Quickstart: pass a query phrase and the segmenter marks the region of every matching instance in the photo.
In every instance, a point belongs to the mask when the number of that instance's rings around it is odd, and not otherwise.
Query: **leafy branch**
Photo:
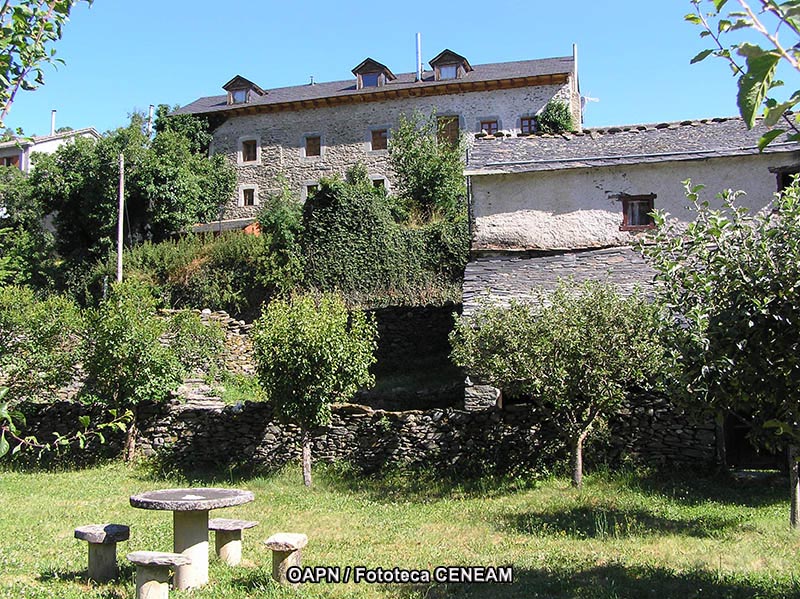
[[[55,64],[63,61],[55,57],[55,51],[50,45],[62,38],[62,27],[69,17],[72,7],[81,0],[5,0],[0,7],[0,128],[3,123],[19,90],[32,90],[44,83],[44,75],[42,67],[46,64]],[[90,4],[94,0],[83,0]]]
[[[784,83],[775,77],[780,63],[785,63],[800,72],[800,0],[789,0],[782,2],[774,0],[757,0],[756,10],[745,0],[737,0],[740,9],[725,13],[723,9],[729,0],[690,0],[695,12],[686,15],[685,20],[702,28],[700,38],[711,37],[715,47],[704,49],[691,60],[692,65],[712,56],[725,60],[738,78],[737,104],[741,115],[748,128],[752,128],[755,124],[759,111],[763,106],[764,124],[771,129],[760,138],[758,146],[762,150],[783,133],[787,133],[787,140],[800,141],[800,115],[793,114],[793,109],[800,101],[800,90],[793,92],[787,99],[780,101],[770,94]],[[748,29],[758,33],[768,44],[766,49],[760,45],[744,41],[727,44],[724,40],[731,32]],[[795,43],[788,45],[781,42],[779,34],[783,28]],[[710,4],[710,12],[703,9]],[[743,58],[743,63],[737,60],[736,56]]]
[[[13,455],[24,449],[38,450],[40,454],[53,449],[70,445],[78,445],[82,450],[91,439],[96,439],[101,443],[105,443],[105,431],[115,431],[125,432],[133,417],[132,413],[129,409],[122,412],[112,409],[108,411],[111,419],[93,426],[88,415],[79,416],[80,429],[71,434],[65,435],[53,432],[54,438],[50,443],[41,442],[34,436],[22,436],[17,426],[26,424],[24,415],[20,412],[12,409],[8,401],[3,401],[9,389],[5,387],[0,387],[0,459],[10,452]]]

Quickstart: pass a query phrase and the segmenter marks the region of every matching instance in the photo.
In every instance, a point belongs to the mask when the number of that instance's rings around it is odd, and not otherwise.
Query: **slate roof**
[[[752,130],[747,129],[741,118],[731,117],[667,123],[587,129],[580,133],[567,133],[556,135],[536,135],[525,137],[477,138],[470,151],[465,174],[473,176],[647,163],[704,159],[709,158],[758,154],[757,141],[768,130],[760,120]],[[764,153],[800,151],[800,143],[786,141],[782,135],[765,148]]]
[[[423,87],[445,86],[463,82],[475,82],[572,73],[574,69],[574,59],[571,56],[522,61],[473,65],[473,70],[457,80],[435,81],[433,71],[424,71],[422,81],[415,82],[416,72],[397,74],[397,79],[377,88],[356,89],[356,78],[341,81],[310,84],[265,90],[265,94],[249,102],[247,106],[255,106],[316,99],[383,92],[389,90],[398,90]],[[177,110],[176,114],[188,113],[199,114],[238,109],[242,108],[243,104],[229,105],[225,94],[201,98]]]
[[[20,138],[0,143],[0,149],[15,147],[25,147],[42,143],[53,140],[87,135],[91,135],[97,139],[101,139],[101,135],[91,126],[86,128],[66,131],[50,135],[38,136],[31,138],[20,137]]]

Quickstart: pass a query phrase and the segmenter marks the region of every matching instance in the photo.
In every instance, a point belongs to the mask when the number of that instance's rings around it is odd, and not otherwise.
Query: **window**
[[[440,143],[446,142],[455,145],[458,143],[459,135],[459,121],[457,116],[445,116],[437,118],[438,130],[437,138]]]
[[[234,104],[243,103],[247,103],[248,90],[244,89],[236,89],[231,91],[231,102]]]
[[[258,192],[258,184],[245,184],[239,186],[239,198],[238,205],[241,207],[251,207],[259,205]]]
[[[385,180],[381,178],[377,178],[372,180],[372,182],[373,186],[377,189],[381,189],[382,190],[386,188],[385,184]]]
[[[312,157],[321,156],[321,137],[317,135],[318,136],[307,136],[305,139],[305,157]]]
[[[379,73],[365,73],[361,75],[361,81],[362,87],[378,87],[379,83]]]
[[[19,167],[20,165],[20,155],[14,155],[12,156],[4,157],[0,158],[0,165],[4,166]]]
[[[654,221],[652,215],[654,208],[655,193],[650,195],[632,196],[622,195],[620,199],[622,203],[623,215],[623,221],[620,230],[636,231],[654,227]]]
[[[306,198],[310,198],[315,196],[319,190],[319,185],[317,184],[311,184],[306,186]]]
[[[497,120],[486,120],[480,122],[480,128],[481,132],[489,135],[493,135],[498,132],[499,129]]]
[[[242,162],[253,162],[257,161],[257,144],[256,140],[246,140],[242,142]]]
[[[371,148],[373,151],[382,150],[386,150],[388,143],[388,130],[386,129],[371,130]]]
[[[443,65],[439,67],[439,80],[456,79],[457,77],[457,73],[458,65]]]
[[[532,134],[536,131],[535,117],[522,117],[520,120],[520,133],[526,135]]]

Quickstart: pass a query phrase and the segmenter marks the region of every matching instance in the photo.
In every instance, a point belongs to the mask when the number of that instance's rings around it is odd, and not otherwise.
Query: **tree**
[[[374,378],[368,371],[375,358],[377,331],[374,323],[361,312],[349,313],[341,297],[332,293],[320,296],[308,295],[296,296],[289,300],[274,300],[267,305],[265,313],[254,323],[252,334],[259,379],[280,418],[300,426],[302,433],[302,461],[304,484],[311,486],[311,432],[330,423],[332,402],[347,402],[360,387],[373,384]]]
[[[87,374],[86,391],[90,399],[113,408],[132,407],[134,415],[138,404],[148,400],[159,402],[167,399],[169,392],[181,383],[184,372],[177,357],[160,339],[167,333],[167,322],[156,315],[156,303],[148,288],[136,282],[126,281],[112,285],[109,297],[88,315],[89,329],[92,333],[84,365]],[[136,425],[135,421],[128,430],[125,454],[126,459],[132,459],[135,448]]]
[[[5,267],[0,272],[0,284],[5,283],[43,287],[49,282],[52,265],[54,243],[52,235],[43,225],[44,211],[42,204],[34,198],[28,177],[16,167],[0,167],[0,257],[0,261],[5,262]]]
[[[657,309],[637,294],[626,298],[621,297],[612,284],[587,281],[577,286],[571,281],[562,280],[551,294],[541,291],[537,301],[530,303],[513,302],[510,307],[485,307],[468,318],[457,319],[451,338],[453,360],[470,374],[500,388],[503,394],[513,397],[532,397],[547,417],[559,427],[571,450],[573,470],[572,483],[578,488],[582,487],[584,441],[592,430],[620,407],[634,385],[644,386],[657,380],[664,352],[658,340]]]
[[[208,220],[216,216],[220,205],[228,201],[233,192],[236,179],[235,171],[221,155],[209,158],[197,148],[196,141],[175,130],[165,128],[151,141],[143,132],[143,116],[134,115],[129,126],[110,133],[99,140],[80,138],[59,147],[55,153],[40,157],[31,178],[35,198],[44,203],[48,212],[55,213],[58,247],[63,256],[76,260],[104,258],[115,245],[118,206],[119,154],[125,155],[126,192],[126,220],[127,240],[130,245],[141,240],[163,240],[199,221]]]
[[[55,51],[51,46],[62,37],[63,26],[68,20],[71,10],[80,0],[6,0],[0,7],[0,27],[2,42],[0,49],[0,119],[1,129],[19,89],[32,90],[44,83],[44,74],[42,68],[45,64],[63,62],[55,56]],[[86,0],[89,5],[93,0]]]
[[[700,37],[709,37],[715,43],[712,47],[703,50],[692,59],[692,63],[700,62],[709,56],[718,57],[728,62],[738,81],[737,105],[748,128],[752,128],[763,105],[764,123],[773,128],[760,138],[759,145],[761,149],[785,132],[789,140],[800,140],[800,113],[792,113],[793,109],[800,101],[800,90],[793,91],[779,99],[773,95],[783,84],[776,76],[781,63],[788,65],[795,72],[800,71],[800,1],[757,0],[752,3],[742,0],[737,0],[738,9],[724,13],[728,0],[690,0],[695,10],[684,19],[701,27]],[[731,44],[725,43],[727,35],[740,30],[756,31],[767,43],[766,47],[746,41],[737,41]],[[789,36],[788,42],[779,40],[779,31]]]
[[[462,135],[456,145],[440,138],[440,125],[434,113],[426,118],[418,111],[409,116],[401,115],[397,128],[392,130],[388,143],[389,163],[395,173],[398,193],[407,203],[412,210],[417,211],[424,220],[429,220],[435,213],[452,214],[465,204],[466,188],[463,172],[464,168],[465,143]]]
[[[702,187],[684,183],[696,219],[685,228],[668,219],[668,215],[656,211],[657,231],[643,248],[645,256],[656,271],[657,293],[672,322],[669,339],[673,375],[680,383],[678,390],[687,403],[714,412],[721,410],[747,414],[753,418],[753,441],[758,444],[789,449],[792,486],[791,525],[800,528],[800,493],[796,447],[800,444],[800,253],[800,192],[796,182],[774,201],[772,208],[753,215],[736,204],[737,193],[725,192],[721,209],[714,209],[698,198]]]

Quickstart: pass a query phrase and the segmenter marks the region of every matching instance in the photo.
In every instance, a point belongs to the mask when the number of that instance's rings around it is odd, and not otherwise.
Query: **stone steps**
[[[189,377],[174,391],[173,396],[181,402],[183,409],[196,409],[221,410],[225,406],[220,397],[216,394],[216,390],[206,383],[204,379],[196,377]]]

